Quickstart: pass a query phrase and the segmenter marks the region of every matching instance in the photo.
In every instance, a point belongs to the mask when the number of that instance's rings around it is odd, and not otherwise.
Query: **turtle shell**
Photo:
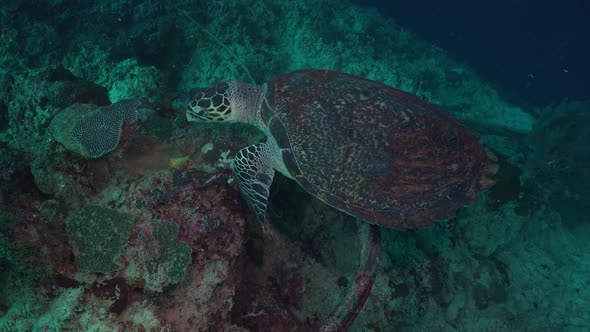
[[[457,209],[475,200],[476,193],[492,185],[492,181],[487,177],[493,173],[488,154],[479,143],[477,138],[448,114],[420,98],[377,82],[346,74],[325,70],[305,70],[282,75],[268,82],[268,94],[261,113],[269,133],[283,150],[282,156],[285,166],[294,179],[309,192],[333,207],[372,223],[398,229],[406,229],[430,226],[437,220],[453,216]]]

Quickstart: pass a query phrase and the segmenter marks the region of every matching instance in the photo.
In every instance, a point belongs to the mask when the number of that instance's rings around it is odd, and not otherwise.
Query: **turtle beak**
[[[204,109],[197,106],[189,105],[188,106],[186,112],[186,117],[188,121],[192,121],[193,122],[198,121],[202,121],[202,120],[207,118],[209,112],[208,109]]]
[[[195,122],[199,120],[198,119],[194,117],[192,112],[190,111],[192,110],[187,110],[186,113],[186,117],[187,121],[191,122]]]

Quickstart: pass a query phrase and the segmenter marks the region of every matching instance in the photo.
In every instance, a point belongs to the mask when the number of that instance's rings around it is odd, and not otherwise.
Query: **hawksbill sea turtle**
[[[491,177],[496,171],[495,156],[478,143],[478,139],[449,115],[425,100],[378,82],[347,74],[328,70],[301,70],[278,76],[262,85],[231,81],[196,91],[186,109],[187,120],[193,122],[241,122],[253,125],[266,134],[266,141],[241,149],[230,164],[238,186],[248,205],[254,212],[259,223],[265,225],[269,191],[275,170],[294,180],[310,193],[335,208],[372,224],[402,230],[430,226],[438,220],[451,217],[461,207],[474,201],[477,193],[494,185]],[[319,331],[344,331],[352,324],[370,294],[376,275],[381,246],[378,226],[364,232],[366,248],[362,250],[360,271],[342,303],[334,310],[322,325]]]
[[[254,125],[266,134],[266,141],[245,148],[239,151],[231,164],[234,176],[245,199],[262,225],[265,221],[269,190],[275,170],[296,181],[308,192],[333,207],[373,224],[401,230],[430,226],[437,220],[452,217],[459,208],[474,201],[477,193],[490,187],[493,183],[490,177],[497,169],[494,156],[480,145],[477,138],[448,114],[423,99],[378,82],[343,73],[326,70],[301,70],[278,76],[263,85],[257,85],[231,81],[198,90],[188,105],[186,111],[187,120],[197,122],[241,122]]]

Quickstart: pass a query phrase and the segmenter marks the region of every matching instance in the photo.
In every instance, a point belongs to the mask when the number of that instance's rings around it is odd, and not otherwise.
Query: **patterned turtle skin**
[[[487,177],[494,172],[486,152],[476,137],[449,115],[425,100],[377,82],[346,74],[324,70],[308,70],[294,72],[277,77],[268,83],[266,101],[262,108],[262,119],[283,151],[283,161],[293,178],[306,190],[331,206],[372,223],[398,229],[406,229],[430,226],[437,220],[452,217],[457,209],[474,201],[476,193],[491,186],[494,182]]]
[[[260,99],[240,98],[250,102],[249,108],[259,108],[235,120],[255,124],[276,142],[278,156],[267,157],[281,160],[270,164],[296,181],[307,191],[333,207],[373,224],[401,230],[430,226],[438,220],[452,217],[459,208],[475,201],[477,193],[490,187],[494,183],[491,179],[497,168],[493,162],[493,155],[487,152],[476,137],[451,116],[425,100],[378,82],[343,73],[326,70],[302,70],[275,77],[260,90]],[[222,121],[237,103],[227,101],[227,84],[222,84],[205,91],[190,104],[187,116],[198,113],[194,109],[213,106],[218,108],[216,112],[206,113],[210,121]],[[246,88],[242,94],[249,95]]]

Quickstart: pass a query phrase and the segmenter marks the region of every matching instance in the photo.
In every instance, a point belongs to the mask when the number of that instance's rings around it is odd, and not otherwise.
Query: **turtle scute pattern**
[[[296,72],[278,77],[269,83],[268,108],[263,109],[262,116],[280,147],[284,149],[283,158],[292,176],[308,191],[334,207],[373,223],[399,229],[404,229],[429,226],[439,219],[451,217],[458,208],[473,201],[476,193],[490,186],[493,182],[487,178],[493,173],[488,156],[476,137],[447,114],[426,101],[380,83],[345,74],[321,70]]]

